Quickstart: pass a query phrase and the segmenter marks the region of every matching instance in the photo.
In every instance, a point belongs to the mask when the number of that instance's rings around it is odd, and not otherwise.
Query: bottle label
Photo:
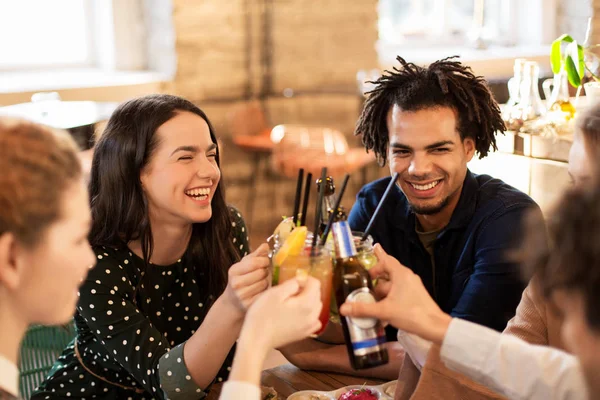
[[[356,255],[357,253],[352,233],[349,225],[347,221],[338,221],[333,224],[332,230],[335,243],[336,257],[339,258],[348,258]]]
[[[354,353],[357,356],[361,356],[381,350],[384,342],[385,344],[385,334],[381,324],[376,318],[357,318],[345,317],[347,322],[348,329]],[[346,301],[347,302],[376,303],[375,299],[373,295],[367,287],[363,287],[355,290],[347,296]]]

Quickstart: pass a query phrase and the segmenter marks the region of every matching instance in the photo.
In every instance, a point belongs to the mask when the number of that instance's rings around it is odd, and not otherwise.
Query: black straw
[[[378,216],[381,210],[383,205],[388,197],[391,190],[394,186],[399,176],[399,173],[394,173],[391,180],[388,185],[384,193],[382,198],[381,198],[377,207],[369,222],[367,227],[360,241],[364,241],[369,235],[374,223]]]
[[[322,204],[324,197],[325,188],[325,184],[327,176],[327,168],[323,167],[321,171],[321,184],[319,187],[319,192],[316,207],[315,216],[315,220],[311,250],[311,256],[315,257],[315,249],[317,242],[319,226],[321,221]]]
[[[305,226],[306,222],[306,218],[307,210],[310,194],[310,189],[312,181],[312,173],[308,172],[306,179],[306,182],[304,190],[304,196],[301,214],[301,221],[300,226]]]
[[[350,177],[350,175],[346,174],[334,206],[332,214],[330,215],[326,226],[321,239],[321,245],[325,245],[326,241],[334,220],[337,211],[340,206],[342,197],[343,197],[346,187]]]
[[[293,218],[293,222],[294,226],[297,226],[300,203],[301,194],[302,190],[304,169],[302,167],[299,171],[296,191],[294,205]]]

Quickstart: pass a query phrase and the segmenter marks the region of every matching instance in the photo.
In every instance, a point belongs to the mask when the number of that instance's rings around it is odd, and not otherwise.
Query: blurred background
[[[343,204],[349,209],[361,184],[390,173],[365,154],[353,130],[369,86],[366,81],[394,66],[397,55],[421,65],[455,54],[487,80],[500,104],[509,101],[507,81],[512,77],[516,57],[538,62],[540,79],[553,77],[549,67],[550,43],[562,33],[568,33],[580,42],[600,43],[600,0],[177,0],[0,0],[0,108],[51,124],[66,128],[79,138],[84,162],[89,162],[95,135],[101,134],[103,124],[116,103],[144,94],[160,92],[180,95],[199,105],[214,123],[222,148],[222,167],[229,202],[238,207],[247,219],[254,247],[268,236],[283,215],[291,215],[297,167],[317,169],[326,164],[339,184],[345,171],[353,173]],[[569,146],[556,139],[537,153],[533,149],[535,138],[509,135],[504,152],[472,165],[473,170],[493,174],[531,194],[542,205],[550,203],[559,186],[567,183],[565,164]],[[586,39],[586,26],[591,16],[591,29]]]

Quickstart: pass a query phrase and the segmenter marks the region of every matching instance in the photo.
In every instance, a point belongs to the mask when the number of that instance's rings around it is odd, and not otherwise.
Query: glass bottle
[[[546,110],[539,93],[539,66],[537,62],[528,61],[524,63],[523,72],[523,78],[520,89],[520,103],[516,106],[520,112],[521,121],[526,121],[535,119],[541,117],[545,114]]]
[[[574,117],[576,109],[570,101],[569,88],[569,84],[566,70],[563,67],[558,74],[555,74],[553,78],[545,80],[543,84],[543,88],[547,101],[548,113],[558,114],[562,114],[565,120],[569,120]]]
[[[514,76],[510,78],[507,84],[509,93],[509,98],[506,104],[507,107],[512,107],[518,103],[520,98],[520,89],[523,78],[523,72],[524,66],[527,60],[525,59],[519,58],[515,59],[513,68]]]
[[[333,224],[333,233],[336,256],[333,286],[338,307],[345,302],[361,302],[374,303],[375,299],[371,280],[368,273],[359,260],[350,228],[347,221],[340,221]],[[388,363],[388,352],[383,346],[386,340],[384,328],[380,320],[372,318],[362,318],[342,317],[341,321],[347,350],[352,367],[356,370],[374,367]]]

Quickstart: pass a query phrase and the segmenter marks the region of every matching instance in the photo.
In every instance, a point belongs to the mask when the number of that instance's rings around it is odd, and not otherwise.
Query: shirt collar
[[[6,358],[0,354],[0,389],[3,390],[16,397],[18,397],[19,370],[17,366]]]
[[[446,231],[450,229],[459,228],[467,225],[474,215],[476,207],[476,199],[478,188],[477,176],[467,169],[467,171],[458,203],[448,224],[442,231]],[[394,220],[397,226],[408,232],[416,232],[416,220],[415,215],[406,198],[402,193],[400,189],[396,187],[398,193],[398,202]]]

